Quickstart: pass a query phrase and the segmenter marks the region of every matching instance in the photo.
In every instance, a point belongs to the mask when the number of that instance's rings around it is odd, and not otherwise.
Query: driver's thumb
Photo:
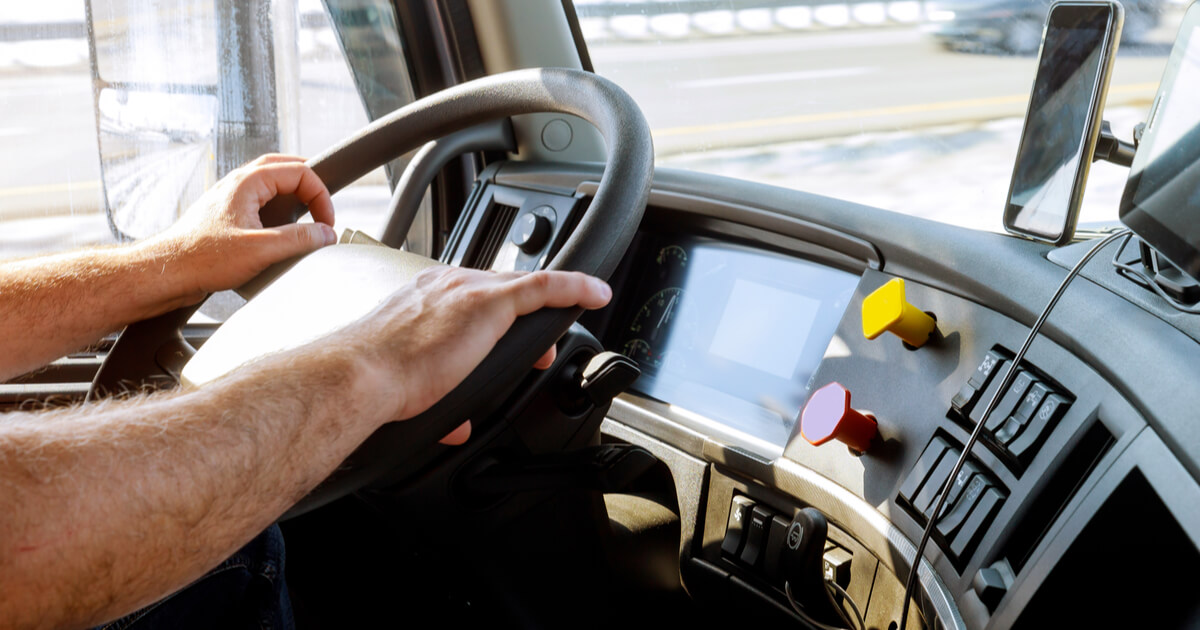
[[[281,260],[304,254],[328,245],[334,244],[338,240],[333,228],[323,223],[316,222],[312,223],[295,223],[266,229],[276,237],[272,239],[273,258]]]

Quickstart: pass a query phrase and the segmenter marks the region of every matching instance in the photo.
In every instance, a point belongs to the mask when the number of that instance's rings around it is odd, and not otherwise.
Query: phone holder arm
[[[1141,135],[1135,132],[1135,141],[1131,143],[1118,139],[1112,131],[1109,121],[1105,120],[1101,122],[1100,134],[1097,141],[1092,161],[1104,160],[1121,166],[1130,167],[1137,148],[1137,141]]]

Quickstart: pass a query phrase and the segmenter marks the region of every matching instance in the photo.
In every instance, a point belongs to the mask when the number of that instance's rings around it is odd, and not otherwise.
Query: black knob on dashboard
[[[512,234],[512,242],[523,252],[530,255],[540,253],[545,247],[551,234],[552,228],[551,221],[546,217],[532,213],[526,213],[517,219]]]

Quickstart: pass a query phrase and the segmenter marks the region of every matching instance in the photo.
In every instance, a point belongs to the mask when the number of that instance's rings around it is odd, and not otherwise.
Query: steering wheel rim
[[[590,207],[547,268],[580,271],[608,279],[631,242],[646,206],[653,174],[653,150],[649,128],[634,100],[611,81],[584,71],[549,67],[504,73],[461,84],[412,103],[380,119],[308,163],[333,194],[378,166],[430,141],[488,119],[542,112],[573,114],[595,125],[606,142],[609,158]],[[373,434],[330,476],[286,515],[294,516],[333,501],[393,472],[399,461],[409,470],[413,461],[427,460],[429,447],[468,418],[479,420],[490,414],[489,404],[502,400],[520,381],[529,367],[570,327],[582,311],[577,309],[545,309],[518,319],[491,352],[459,386],[424,413],[405,421],[386,424]],[[266,227],[299,219],[307,209],[292,196],[280,196],[265,205],[260,214]],[[124,333],[139,337],[136,323]],[[175,314],[171,321],[180,325],[186,318]],[[200,353],[216,342],[215,334]],[[254,294],[267,284],[258,281]],[[230,369],[246,361],[237,360]]]

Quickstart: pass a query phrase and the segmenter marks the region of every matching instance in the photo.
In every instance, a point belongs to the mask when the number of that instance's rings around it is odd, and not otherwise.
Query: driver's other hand
[[[359,346],[372,365],[380,368],[381,417],[391,420],[408,419],[424,411],[456,387],[478,365],[518,317],[546,307],[561,308],[579,306],[590,309],[602,308],[611,298],[611,288],[602,280],[577,272],[548,271],[499,273],[441,266],[425,270],[365,318],[345,331]],[[548,351],[536,364],[545,368],[554,355]]]
[[[471,432],[471,422],[468,420],[462,424],[449,434],[438,441],[446,445],[456,446],[465,443],[470,436]],[[556,357],[556,346],[551,346],[533,366],[535,369],[544,370],[552,366]]]
[[[162,233],[148,240],[146,245],[165,248],[171,264],[178,266],[186,299],[192,304],[212,292],[238,287],[256,276],[272,264],[335,243],[333,204],[326,186],[300,157],[268,154],[232,171],[218,182],[190,207],[178,222]],[[314,222],[291,224],[264,229],[259,213],[262,206],[278,195],[293,194],[307,206]]]

